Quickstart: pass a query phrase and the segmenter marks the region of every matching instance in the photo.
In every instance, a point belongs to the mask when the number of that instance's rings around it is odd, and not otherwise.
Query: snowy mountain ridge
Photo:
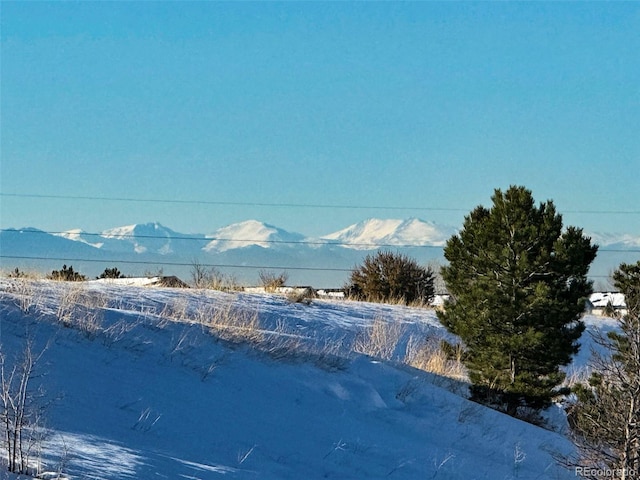
[[[403,219],[380,219],[372,218],[315,238],[255,220],[249,220],[222,227],[209,234],[186,234],[177,232],[156,222],[123,226],[92,233],[77,229],[60,232],[47,232],[36,228],[8,229],[0,230],[1,259],[0,268],[12,270],[16,267],[41,271],[59,269],[62,264],[70,264],[91,276],[100,274],[106,266],[121,265],[121,270],[130,276],[165,269],[173,274],[188,278],[193,261],[222,268],[244,281],[253,282],[258,269],[290,270],[289,280],[294,283],[334,288],[343,285],[353,266],[359,264],[368,253],[379,248],[386,248],[406,254],[423,264],[445,264],[443,245],[457,229],[415,218]],[[640,237],[614,234],[592,234],[592,240],[600,246],[597,258],[589,271],[591,276],[600,278],[602,283],[619,264],[637,261]]]
[[[123,245],[116,249],[114,241],[122,241],[137,253],[155,252],[160,254],[177,253],[172,242],[184,240],[200,240],[197,250],[208,252],[222,252],[250,246],[265,248],[292,247],[297,244],[316,245],[328,244],[355,250],[372,250],[384,246],[408,247],[413,246],[434,246],[443,247],[448,239],[457,232],[457,228],[415,218],[401,219],[389,219],[369,218],[340,230],[314,238],[297,232],[291,232],[273,225],[252,219],[224,226],[209,234],[185,234],[177,232],[157,222],[153,222],[116,227],[104,230],[100,234],[88,233],[78,228],[54,234],[65,239],[83,243],[93,247],[108,250],[122,250]],[[597,233],[587,233],[600,247],[640,248],[640,238],[629,234]],[[32,228],[24,228],[20,231],[37,230]]]
[[[350,226],[337,232],[321,237],[326,240],[337,242],[346,248],[369,250],[381,245],[388,246],[424,246],[428,245],[439,246],[444,246],[446,240],[457,232],[453,227],[442,226],[432,222],[428,222],[415,218],[410,218],[405,220],[395,219],[379,219],[373,218]]]
[[[205,236],[212,239],[202,250],[209,252],[214,251],[222,252],[236,248],[241,248],[254,245],[264,248],[268,248],[278,245],[285,245],[289,246],[305,242],[305,236],[301,234],[289,232],[280,228],[255,220],[250,220],[237,223],[218,229],[214,234]]]
[[[232,224],[218,229],[213,234],[185,234],[177,232],[157,222],[129,225],[107,229],[98,234],[85,232],[81,229],[71,229],[54,235],[76,242],[80,242],[97,249],[122,252],[129,251],[138,254],[153,253],[164,255],[174,253],[195,254],[199,252],[220,253],[248,247],[259,247],[263,249],[290,249],[294,247],[318,248],[327,245],[356,250],[373,250],[383,246],[443,246],[446,240],[457,231],[452,227],[440,225],[415,218],[405,219],[380,219],[372,218],[332,233],[315,238],[296,232],[292,232],[254,219]]]

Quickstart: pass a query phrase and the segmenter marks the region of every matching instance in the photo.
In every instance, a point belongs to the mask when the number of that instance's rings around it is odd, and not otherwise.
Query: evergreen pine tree
[[[516,416],[519,407],[543,408],[549,405],[564,377],[559,367],[568,364],[579,348],[578,340],[585,329],[580,317],[584,310],[584,301],[593,289],[586,277],[589,266],[595,257],[597,250],[579,228],[569,227],[563,232],[562,218],[551,200],[535,206],[531,191],[523,187],[513,186],[504,192],[495,189],[490,210],[480,205],[466,217],[461,232],[448,240],[444,254],[450,265],[442,268],[442,275],[452,299],[438,315],[443,324],[462,339],[466,347],[464,360],[472,382],[472,396],[476,400]]]
[[[618,320],[619,329],[605,335],[597,335],[593,338],[608,353],[593,356],[592,366],[594,370],[587,385],[579,384],[573,388],[578,401],[569,408],[569,421],[575,434],[580,457],[579,464],[591,468],[618,472],[621,479],[636,478],[640,473],[640,260],[634,265],[622,264],[613,276],[615,287],[624,294],[627,313]]]

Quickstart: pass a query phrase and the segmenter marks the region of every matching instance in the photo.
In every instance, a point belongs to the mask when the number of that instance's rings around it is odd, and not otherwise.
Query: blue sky
[[[1,228],[32,226],[50,230],[77,228],[94,231],[125,224],[158,221],[178,231],[208,233],[227,224],[253,218],[310,235],[326,234],[369,217],[390,218],[416,217],[458,227],[466,213],[478,204],[489,205],[493,189],[519,184],[529,187],[538,201],[553,199],[566,222],[592,231],[640,234],[640,2],[531,3],[333,2],[245,3],[185,2],[2,2]],[[18,197],[9,194],[178,200],[204,203],[166,203]],[[312,208],[299,205],[323,205],[360,208]]]

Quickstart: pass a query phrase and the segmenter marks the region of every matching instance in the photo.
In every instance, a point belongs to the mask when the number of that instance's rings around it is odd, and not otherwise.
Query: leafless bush
[[[101,331],[104,318],[104,309],[108,307],[109,302],[107,296],[99,292],[88,291],[86,287],[81,283],[75,283],[70,286],[65,288],[61,291],[56,312],[56,317],[64,326],[76,328],[89,338],[93,338]]]
[[[279,274],[275,274],[274,272],[263,270],[262,269],[259,273],[260,282],[267,292],[275,292],[278,288],[283,287],[286,283],[288,279],[288,275],[286,272],[282,272]]]
[[[209,270],[197,260],[192,261],[191,273],[192,285],[196,288],[208,288],[211,282],[211,278],[213,269]]]
[[[233,292],[242,290],[242,286],[238,280],[234,275],[230,274],[226,274],[216,271],[215,275],[212,276],[211,282],[209,288],[213,290],[217,290],[227,292]]]
[[[17,277],[12,283],[9,290],[15,297],[15,302],[22,312],[28,312],[35,303],[35,289],[32,281],[25,277]]]
[[[236,277],[230,274],[226,274],[222,272],[214,267],[205,267],[196,260],[192,262],[191,275],[192,285],[196,288],[217,290],[230,292],[231,291],[237,291],[241,289],[240,284]]]
[[[35,377],[36,366],[45,350],[38,353],[34,352],[31,340],[27,342],[21,354],[10,362],[0,347],[0,421],[2,433],[2,446],[4,450],[9,472],[21,474],[38,474],[33,467],[34,458],[41,450],[41,445],[44,439],[42,426],[44,409],[42,388],[33,388],[32,382]]]
[[[387,360],[392,359],[402,335],[403,331],[401,324],[395,321],[387,321],[381,318],[376,318],[371,326],[366,329],[366,330],[356,337],[354,344],[354,351],[367,355]]]
[[[73,323],[73,319],[77,306],[85,288],[82,283],[74,283],[69,286],[61,290],[56,316],[59,322],[61,322],[64,326],[71,327]]]

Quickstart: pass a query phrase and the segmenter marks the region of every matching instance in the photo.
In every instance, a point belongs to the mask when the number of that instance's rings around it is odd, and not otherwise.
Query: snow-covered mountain
[[[173,253],[179,253],[183,250],[192,250],[194,246],[198,249],[202,248],[202,243],[198,241],[195,245],[192,241],[204,240],[204,235],[199,234],[193,235],[179,233],[164,226],[157,222],[142,224],[137,224],[109,229],[102,232],[101,237],[106,239],[119,240],[125,245],[129,245],[137,253],[157,253],[163,255],[167,255]]]
[[[211,239],[203,249],[205,252],[222,252],[239,248],[244,248],[250,246],[258,246],[264,248],[283,247],[291,247],[305,242],[305,236],[301,234],[289,232],[280,228],[254,220],[247,221],[233,224],[219,229],[211,235],[207,235],[207,239]]]
[[[591,233],[587,232],[586,234],[591,237],[592,241],[602,247],[608,247],[612,248],[616,247],[621,248],[636,248],[640,247],[640,236],[634,236],[629,234],[611,233],[605,233],[599,232]]]
[[[105,243],[104,239],[99,235],[94,234],[86,232],[81,229],[73,229],[64,232],[56,233],[55,235],[66,239],[80,242],[96,248],[102,248]]]
[[[346,248],[365,250],[375,249],[381,246],[444,246],[447,239],[457,231],[453,228],[439,225],[432,222],[428,222],[415,218],[405,220],[397,219],[377,219],[373,218],[357,223],[337,232],[327,235],[322,238],[333,243],[337,243]]]
[[[177,232],[156,222],[130,225],[92,233],[77,229],[54,234],[33,228],[0,230],[0,268],[11,271],[16,267],[44,272],[60,268],[64,263],[89,276],[99,275],[107,267],[117,266],[125,275],[138,275],[161,270],[187,279],[194,261],[221,268],[248,283],[254,282],[259,269],[288,270],[290,283],[320,287],[338,287],[344,285],[352,268],[361,262],[365,255],[379,248],[387,247],[411,256],[420,263],[445,263],[442,248],[449,237],[455,233],[457,229],[414,218],[406,219],[369,219],[333,233],[313,238],[255,220],[250,220],[223,227],[210,234],[186,234]],[[637,262],[640,238],[629,235],[591,234],[593,241],[601,246],[598,255],[591,267],[590,274],[598,279],[598,289],[611,288],[601,284],[621,262]]]
[[[324,244],[357,250],[373,250],[383,246],[411,247],[428,246],[443,246],[446,240],[457,231],[452,227],[444,226],[414,218],[406,219],[378,219],[372,218],[316,239],[255,220],[248,220],[223,227],[210,234],[183,234],[166,227],[157,222],[130,225],[108,229],[98,234],[85,232],[80,229],[73,229],[56,235],[73,241],[80,242],[95,248],[112,251],[128,251],[139,254],[150,253],[165,255],[173,253],[197,253],[201,251],[209,253],[217,253],[254,246],[266,249],[316,248]]]

